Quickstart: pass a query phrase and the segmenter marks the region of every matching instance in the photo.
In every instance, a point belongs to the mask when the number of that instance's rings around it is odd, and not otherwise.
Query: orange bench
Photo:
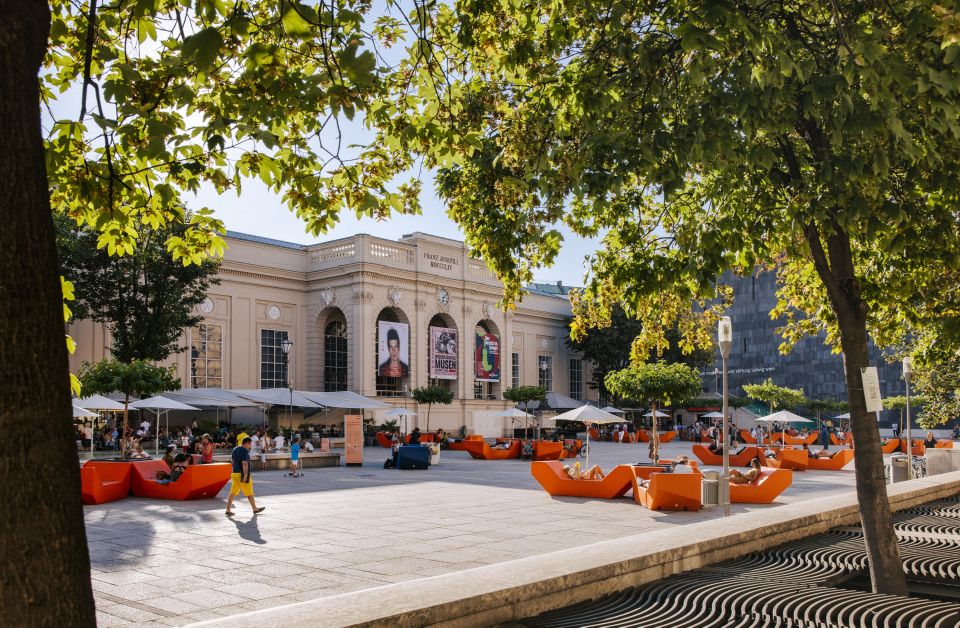
[[[584,444],[581,439],[564,439],[564,449],[561,455],[561,459],[570,458],[575,458],[582,449]],[[573,451],[571,451],[567,448],[573,445]]]
[[[666,443],[672,441],[677,435],[676,431],[659,432],[659,439],[661,443]],[[637,430],[637,437],[639,442],[650,442],[650,435],[648,431],[643,429]]]
[[[846,432],[844,440],[842,442],[836,435],[836,433],[832,432],[830,434],[831,444],[836,445],[845,445],[853,447],[853,440],[852,431]]]
[[[882,452],[885,454],[890,454],[896,451],[900,446],[900,439],[892,439],[887,439],[886,443],[882,443],[881,446]]]
[[[757,444],[757,439],[753,437],[750,433],[750,431],[745,429],[741,429],[738,433],[742,442],[749,444]]]
[[[169,472],[167,465],[161,460],[132,464],[131,485],[134,496],[159,499],[184,500],[192,500],[214,497],[230,480],[232,465],[228,463],[217,463],[189,466],[176,482],[161,484],[155,479],[157,471]]]
[[[788,433],[786,436],[786,444],[791,445],[801,445],[808,444],[806,445],[814,444],[819,440],[819,433],[813,433],[809,434],[805,437],[793,436]],[[782,438],[782,433],[776,433],[774,436],[774,440],[778,440]]]
[[[431,432],[421,432],[420,437],[420,443],[430,443],[434,442],[435,438],[435,433]],[[407,434],[404,439],[405,444],[409,444],[410,440],[410,434]]]
[[[776,451],[777,458],[773,459],[766,459],[766,464],[772,467],[799,471],[803,471],[808,467],[809,461],[809,456],[806,450],[800,449],[778,448]]]
[[[386,433],[382,432],[376,432],[375,437],[379,445],[384,448],[392,448],[392,442],[390,438]]]
[[[732,466],[749,466],[752,459],[760,456],[762,460],[762,454],[759,448],[755,446],[748,446],[741,449],[738,453],[733,451],[729,456],[729,464]],[[716,454],[712,452],[705,446],[701,444],[694,444],[692,447],[692,452],[703,464],[713,466],[720,466],[723,464],[722,459],[722,454]]]
[[[521,454],[521,442],[518,440],[513,440],[508,449],[500,449],[492,448],[484,441],[469,440],[463,442],[463,449],[469,453],[473,459],[491,460],[514,459],[519,458]]]
[[[564,444],[560,442],[544,441],[533,441],[534,460],[540,461],[551,460],[559,460],[565,451]]]
[[[703,430],[702,429],[701,434],[700,442],[704,442],[709,443],[713,441],[713,439],[709,436],[709,432],[707,430]]]
[[[948,439],[941,439],[936,442],[935,448],[952,449],[953,447],[953,441]]]
[[[601,480],[576,480],[570,477],[563,469],[563,465],[558,461],[536,461],[531,464],[531,474],[547,493],[553,496],[565,496],[604,499],[612,499],[622,497],[629,491],[635,479],[633,469],[630,465],[619,465],[615,467]]]
[[[912,455],[921,456],[925,454],[925,450],[926,448],[922,440],[918,439],[913,439]],[[905,438],[900,439],[899,451],[906,453],[907,442]]]
[[[730,482],[729,487],[730,503],[742,503],[765,504],[771,503],[792,484],[792,470],[780,468],[761,467],[760,476],[752,484],[737,484]]]
[[[854,459],[854,450],[850,449],[837,450],[830,458],[821,458],[814,456],[808,457],[808,468],[814,470],[827,470],[831,471],[840,470],[848,464]]]
[[[646,487],[640,485],[638,476],[634,472],[632,487],[635,501],[651,510],[699,510],[701,506],[701,493],[702,473],[682,474],[654,472],[649,475],[649,481]]]
[[[89,505],[106,503],[124,498],[130,494],[131,484],[131,462],[91,461],[86,462],[80,469],[81,479],[81,491],[83,503]]]
[[[483,441],[483,435],[469,435],[462,440],[454,442],[448,443],[448,450],[465,451],[466,449],[463,443],[470,441]]]

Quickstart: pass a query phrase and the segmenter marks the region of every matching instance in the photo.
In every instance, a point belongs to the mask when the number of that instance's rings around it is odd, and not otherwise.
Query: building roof
[[[564,286],[560,280],[555,283],[531,283],[525,288],[531,293],[554,296],[566,296],[575,287],[569,286]]]
[[[235,231],[227,230],[225,236],[231,238],[251,242],[297,250],[304,250],[308,247],[306,245],[259,236]]]

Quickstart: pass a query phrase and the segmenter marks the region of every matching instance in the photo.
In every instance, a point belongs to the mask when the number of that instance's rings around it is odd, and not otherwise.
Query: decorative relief
[[[201,313],[205,314],[209,314],[213,312],[215,307],[213,300],[208,297],[199,304],[198,309]]]
[[[279,320],[281,317],[281,309],[276,305],[271,305],[266,309],[266,314],[269,319],[275,321]]]
[[[415,306],[417,310],[422,310],[426,308],[427,306],[427,301],[422,299],[419,299],[415,301]]]
[[[324,308],[329,307],[333,303],[335,295],[332,289],[327,288],[320,292],[319,297],[321,303]]]
[[[372,301],[374,298],[374,294],[371,292],[355,292],[352,296],[355,301],[366,302]]]
[[[540,341],[540,346],[542,350],[548,350],[550,347],[550,341],[546,338],[541,338]]]
[[[488,319],[492,319],[495,309],[493,305],[488,302],[484,302],[481,307],[484,318]]]
[[[402,297],[402,292],[395,286],[388,289],[387,294],[388,300],[393,307],[399,307]]]

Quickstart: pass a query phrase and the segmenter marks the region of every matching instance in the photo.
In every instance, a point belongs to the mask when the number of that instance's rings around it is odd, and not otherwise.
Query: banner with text
[[[475,376],[477,381],[500,382],[500,339],[496,334],[490,333],[481,327],[476,327]]]
[[[456,380],[458,371],[457,348],[458,339],[457,330],[449,328],[429,326],[431,344],[430,369],[430,377],[434,379]]]

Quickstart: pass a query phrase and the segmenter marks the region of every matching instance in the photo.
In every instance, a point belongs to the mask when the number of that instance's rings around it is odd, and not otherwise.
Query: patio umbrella
[[[417,413],[412,411],[405,408],[395,408],[391,410],[384,413],[385,416],[390,416],[403,417],[404,423],[404,434],[406,434],[407,423],[406,421],[407,417],[413,416],[417,416]]]
[[[77,399],[73,401],[73,405],[88,410],[98,410],[121,411],[124,409],[124,405],[107,397],[100,395],[93,395],[88,397]]]
[[[191,410],[196,411],[200,409],[198,408],[161,395],[156,396],[134,402],[130,404],[131,408],[153,411],[157,422],[157,429],[155,432],[155,450],[159,451],[159,425],[161,413],[167,418],[167,430],[169,435],[169,423],[168,412],[171,410]]]
[[[625,414],[625,411],[608,405],[601,409],[612,414],[621,414],[619,415]]]
[[[833,417],[833,418],[837,420],[850,419],[850,415],[849,412]]]
[[[587,437],[586,469],[589,469],[589,445],[590,441],[589,426],[597,424],[613,424],[620,423],[622,419],[614,414],[593,406],[585,405],[553,417],[554,421],[563,420],[581,422],[588,426]]]
[[[86,418],[97,417],[100,415],[98,413],[92,412],[80,407],[73,405],[73,418]]]
[[[656,413],[656,417],[659,418],[665,418],[670,416],[670,414],[666,413],[664,413],[658,410]],[[645,417],[652,417],[654,416],[653,412],[648,412],[643,415]]]
[[[512,419],[516,419],[520,418],[524,419],[524,429],[526,434],[527,426],[527,421],[529,417],[527,413],[514,407],[504,411],[494,414],[493,416],[510,418]]]
[[[723,414],[722,413],[713,411],[706,414],[702,415],[702,418],[723,418]]]
[[[782,410],[775,413],[755,419],[756,422],[763,422],[773,425],[777,423],[814,423],[810,420],[785,410]],[[783,438],[782,443],[785,447],[785,438]],[[771,444],[772,442],[772,430],[771,432]]]

